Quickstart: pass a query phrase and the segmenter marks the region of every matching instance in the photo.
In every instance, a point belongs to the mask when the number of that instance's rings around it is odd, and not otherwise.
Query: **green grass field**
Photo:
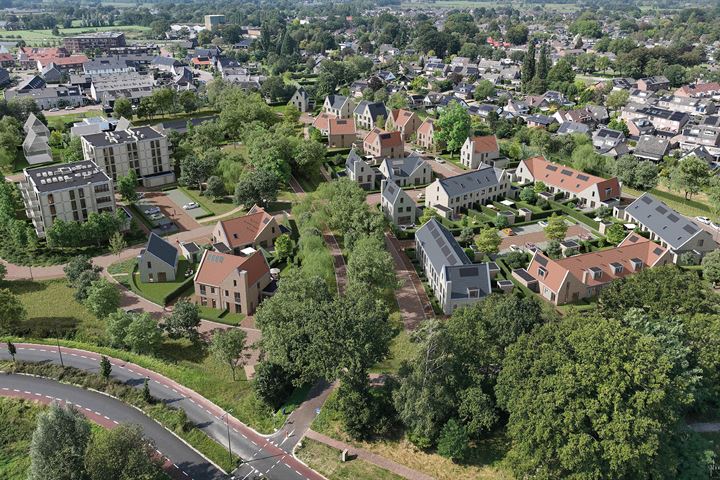
[[[7,480],[25,480],[30,466],[29,450],[31,437],[35,427],[35,421],[42,408],[28,401],[0,397],[0,423],[4,426],[0,431],[0,478]]]
[[[348,462],[341,462],[341,451],[311,439],[306,438],[302,442],[302,447],[298,448],[296,454],[298,458],[330,480],[357,480],[366,479],[389,480],[399,480],[403,478],[363,460],[359,459],[354,459]]]
[[[86,33],[102,31],[121,31],[125,33],[127,38],[146,38],[151,28],[137,25],[131,25],[127,26],[97,27],[84,27],[60,28],[60,36],[53,36],[51,30],[15,30],[11,31],[0,29],[0,40],[16,40],[23,39],[30,45],[36,46],[44,44],[53,45],[61,43],[63,36],[70,36],[82,33]]]
[[[712,213],[709,207],[700,201],[690,199],[686,200],[682,194],[677,194],[655,188],[648,192],[665,203],[670,207],[682,214],[690,217],[699,216],[706,216],[713,217]],[[638,197],[645,192],[632,189],[623,185],[623,191]]]
[[[232,211],[237,207],[233,202],[231,196],[228,196],[222,199],[216,200],[204,195],[201,195],[197,189],[192,189],[184,187],[179,187],[179,189],[202,207],[206,211],[214,216],[218,215],[222,215]]]

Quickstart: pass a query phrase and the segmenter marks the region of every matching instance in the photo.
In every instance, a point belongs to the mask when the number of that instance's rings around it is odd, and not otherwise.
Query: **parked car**
[[[523,249],[522,248],[518,246],[513,244],[514,245],[510,245],[510,250],[513,251],[522,252]]]
[[[716,230],[720,230],[720,224],[714,222],[710,222],[710,226],[716,229]]]
[[[444,164],[445,162],[445,160],[440,157],[436,157],[435,160],[437,163]]]
[[[67,106],[66,108],[65,106],[65,110],[74,110],[75,107],[71,106]]]
[[[195,202],[190,202],[182,206],[184,210],[189,210],[194,209],[199,207],[199,205]]]
[[[538,222],[538,225],[544,228],[547,227],[548,223],[546,220],[542,220]]]
[[[710,225],[711,223],[710,219],[707,217],[702,216],[698,216],[694,218],[699,222],[706,225]]]
[[[151,215],[159,213],[161,211],[159,207],[153,206],[154,207],[150,207],[146,208],[143,210],[146,215]]]
[[[156,220],[155,221],[163,219],[165,216],[161,213],[155,213],[153,214],[148,217],[152,220]]]
[[[59,108],[52,108],[48,111],[51,112],[55,112],[59,111]]]

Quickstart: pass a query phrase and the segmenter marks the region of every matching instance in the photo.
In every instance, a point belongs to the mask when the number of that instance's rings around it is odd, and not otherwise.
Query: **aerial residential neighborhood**
[[[338,1],[53,2],[7,0],[0,9],[0,323],[0,480],[198,479],[211,480],[717,479],[720,448],[720,9],[706,0],[518,2],[394,0]]]

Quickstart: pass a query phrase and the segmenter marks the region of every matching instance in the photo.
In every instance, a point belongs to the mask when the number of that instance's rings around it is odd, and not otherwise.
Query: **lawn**
[[[200,194],[199,190],[183,187],[179,187],[180,190],[196,202],[206,211],[212,215],[222,215],[232,211],[237,207],[233,202],[231,196],[228,196],[222,199],[216,200]]]
[[[0,39],[8,39],[13,40],[21,38],[31,45],[46,43],[51,44],[58,44],[62,42],[62,37],[85,33],[101,31],[121,31],[125,33],[127,38],[145,38],[150,29],[149,27],[134,25],[128,25],[126,26],[80,27],[64,28],[60,28],[60,36],[53,36],[51,30],[15,30],[11,31],[0,29]]]
[[[435,453],[418,449],[403,436],[398,438],[369,441],[352,441],[342,430],[339,412],[337,408],[336,390],[330,396],[312,425],[312,429],[318,432],[349,443],[441,480],[496,480],[513,478],[499,467],[509,446],[506,437],[499,433],[486,439],[470,448],[468,462],[464,464],[457,464]],[[360,478],[375,478],[373,477],[356,477]]]
[[[3,427],[0,431],[0,478],[7,480],[25,480],[30,466],[29,454],[31,437],[35,427],[36,417],[43,408],[28,401],[0,397],[0,423]]]
[[[655,188],[649,192],[654,196],[665,203],[670,207],[682,214],[690,217],[701,216],[713,216],[709,207],[705,204],[696,200],[686,200],[682,194],[677,194]],[[623,191],[638,197],[645,193],[641,191],[632,189],[623,185]]]
[[[239,325],[245,317],[243,314],[231,313],[226,310],[223,311],[209,307],[199,306],[201,318],[229,325]]]
[[[341,451],[311,439],[307,438],[302,441],[302,446],[297,449],[296,456],[309,466],[323,475],[330,480],[360,480],[365,479],[388,480],[399,480],[403,478],[363,460],[357,459],[342,463],[341,458]]]
[[[167,296],[182,286],[185,281],[190,277],[185,277],[185,273],[192,265],[185,259],[183,258],[178,261],[178,265],[176,277],[174,281],[147,283],[143,283],[140,279],[140,274],[133,264],[131,271],[133,276],[130,282],[131,289],[139,295],[161,306],[165,306]]]
[[[9,288],[13,293],[17,294],[27,313],[27,317],[21,327],[26,334],[32,337],[42,338],[49,337],[73,338],[77,340],[98,343],[104,342],[106,338],[104,323],[98,319],[82,305],[73,299],[74,290],[68,286],[65,280],[50,280],[46,281],[20,281],[4,282],[3,287]]]

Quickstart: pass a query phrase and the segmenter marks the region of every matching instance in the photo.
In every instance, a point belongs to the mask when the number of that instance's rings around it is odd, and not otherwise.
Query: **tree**
[[[92,270],[99,271],[98,267],[94,267],[90,258],[84,255],[80,255],[71,258],[62,269],[64,273],[69,285],[74,287],[76,281],[85,270]]]
[[[219,159],[216,155],[209,152],[204,153],[206,154],[198,155],[190,154],[183,158],[180,163],[181,170],[180,183],[190,186],[195,186],[202,192],[202,184],[210,177],[217,167]]]
[[[213,355],[219,362],[227,364],[231,369],[233,381],[237,380],[235,373],[238,363],[243,366],[244,360],[242,357],[242,353],[246,347],[246,342],[247,334],[242,330],[238,328],[233,328],[225,330],[217,330],[214,334],[210,346],[210,350]]]
[[[288,260],[291,258],[294,248],[293,242],[291,238],[288,234],[281,234],[275,241],[274,248],[275,246],[275,254],[279,259],[284,260]]]
[[[507,29],[506,36],[507,40],[515,45],[521,45],[527,42],[529,30],[527,26],[518,23],[512,26]]]
[[[439,213],[434,208],[430,207],[425,207],[422,214],[419,218],[420,225],[423,225],[432,219],[437,219],[439,222],[440,217]]]
[[[714,284],[720,283],[720,250],[714,250],[706,255],[702,260],[701,264],[703,268],[703,275],[705,279]]]
[[[145,403],[150,404],[154,403],[154,399],[151,394],[150,392],[149,385],[149,379],[145,377],[143,384],[142,396]]]
[[[5,334],[10,334],[14,333],[24,320],[26,317],[26,310],[19,298],[8,289],[0,289],[0,333]]]
[[[614,245],[618,245],[627,235],[625,229],[622,224],[614,223],[606,230],[606,237],[609,242]]]
[[[457,102],[453,101],[443,110],[435,124],[437,129],[435,141],[444,142],[448,150],[453,154],[459,150],[466,140],[470,131],[471,121],[469,113]]]
[[[154,354],[157,350],[162,342],[162,334],[155,320],[148,314],[148,313],[145,313],[134,316],[127,328],[126,336],[124,342],[133,352],[141,354]]]
[[[710,176],[710,172],[707,162],[693,155],[679,162],[670,172],[669,183],[672,188],[679,191],[683,191],[686,200],[699,192],[702,188],[708,184]]]
[[[110,313],[106,319],[106,330],[110,341],[110,345],[116,348],[124,348],[127,346],[125,342],[128,328],[137,314],[131,313],[121,309],[118,309],[114,312]]]
[[[95,315],[99,318],[104,318],[118,309],[120,302],[120,294],[118,288],[103,277],[90,284],[85,302],[86,307]]]
[[[536,54],[536,50],[534,41],[530,41],[528,45],[528,49],[525,55],[523,63],[521,70],[521,78],[524,91],[527,90],[528,85],[535,76]]]
[[[100,362],[100,373],[103,378],[107,383],[109,381],[112,370],[112,365],[106,356],[102,355]]]
[[[568,226],[562,217],[553,214],[548,220],[547,225],[544,229],[545,236],[549,240],[556,240],[560,241],[564,240],[568,230]]]
[[[272,171],[260,169],[251,172],[247,172],[242,175],[235,188],[234,197],[234,203],[237,205],[244,205],[247,207],[257,204],[265,207],[268,203],[276,200],[278,191],[278,178]]]
[[[288,104],[285,108],[283,115],[283,121],[293,124],[295,124],[299,121],[301,114],[300,110],[294,105]]]
[[[92,270],[86,270],[81,273],[74,283],[75,290],[74,297],[78,302],[85,302],[88,296],[92,284],[100,279],[100,274],[94,269]]]
[[[8,353],[11,357],[14,364],[15,363],[15,359],[17,352],[16,346],[12,342],[8,341],[7,346]]]
[[[185,113],[192,113],[198,109],[198,98],[195,92],[187,90],[182,91],[178,97],[178,101],[182,108]]]
[[[545,183],[541,181],[536,181],[533,185],[533,191],[538,194],[542,193],[547,191],[547,187]]]
[[[37,418],[37,424],[32,436],[30,448],[30,466],[28,480],[45,480],[49,479],[66,480],[81,480],[85,479],[84,457],[91,434],[90,424],[74,407],[52,404],[49,409],[40,413]]]
[[[225,190],[225,185],[223,181],[220,177],[216,176],[212,176],[208,178],[204,195],[211,197],[215,199],[220,199],[224,197],[226,193]]]
[[[438,442],[438,454],[457,462],[461,462],[466,458],[469,439],[465,429],[456,419],[450,419],[445,425],[442,430]]]
[[[627,102],[629,98],[629,91],[622,89],[624,90],[615,90],[609,93],[606,100],[606,104],[609,108],[613,110],[617,110],[624,106]]]
[[[127,175],[121,177],[118,181],[118,191],[124,201],[131,204],[136,202],[138,199],[137,189],[139,184],[135,170],[131,169]]]
[[[93,435],[86,453],[85,464],[89,480],[104,480],[108,479],[125,480],[160,480],[167,477],[162,473],[160,462],[155,456],[155,447],[151,440],[144,438],[140,425],[128,425],[124,424],[110,430],[104,430]]]
[[[532,187],[526,186],[521,190],[520,195],[520,199],[524,202],[532,204],[536,201],[537,196],[535,192]]]
[[[348,282],[373,292],[381,292],[387,289],[395,289],[397,285],[397,279],[395,273],[395,266],[393,258],[385,248],[384,243],[376,237],[366,237],[357,241],[349,255],[347,266]]]
[[[684,408],[692,401],[693,379],[687,368],[688,356],[685,349],[669,349],[662,338],[639,330],[620,321],[597,316],[590,321],[586,318],[568,318],[541,326],[509,347],[498,380],[496,391],[499,404],[509,412],[507,432],[513,444],[506,458],[516,478],[530,476],[541,478],[674,478],[678,465],[671,444]],[[635,428],[626,429],[629,421]],[[548,410],[549,398],[554,406]]]
[[[295,150],[294,159],[295,166],[298,172],[306,176],[309,176],[317,172],[323,161],[324,161],[327,150],[324,144],[314,140],[304,140],[299,142]]]
[[[281,365],[267,361],[262,361],[256,365],[253,383],[254,390],[260,399],[275,409],[279,408],[293,389],[292,379]]]
[[[73,136],[70,140],[67,145],[62,155],[63,162],[67,163],[79,161],[83,159],[82,145],[80,137]]]
[[[488,98],[495,97],[496,89],[494,84],[488,80],[481,80],[476,87],[474,92],[474,96],[475,100],[480,101],[484,101]]]
[[[127,247],[127,243],[123,235],[119,232],[115,232],[110,239],[109,244],[110,250],[113,254],[118,255]]]
[[[490,255],[498,253],[500,244],[502,240],[496,228],[482,228],[475,239],[475,243],[479,251],[480,251],[485,255]]]
[[[630,186],[628,187],[644,190],[649,190],[653,188],[657,185],[658,175],[658,168],[653,162],[647,161],[638,161],[633,155],[622,155],[615,163],[613,172],[623,184]]]
[[[125,97],[119,97],[114,101],[113,108],[113,116],[117,119],[121,118],[132,119],[133,115],[133,111],[131,102]]]
[[[611,120],[608,124],[608,128],[622,132],[625,136],[629,136],[629,128],[624,120],[620,117],[616,117]]]
[[[200,314],[198,305],[194,303],[186,298],[181,298],[175,304],[172,312],[169,316],[165,318],[163,326],[165,330],[170,338],[188,338],[195,343],[199,338],[198,328],[200,324]]]

